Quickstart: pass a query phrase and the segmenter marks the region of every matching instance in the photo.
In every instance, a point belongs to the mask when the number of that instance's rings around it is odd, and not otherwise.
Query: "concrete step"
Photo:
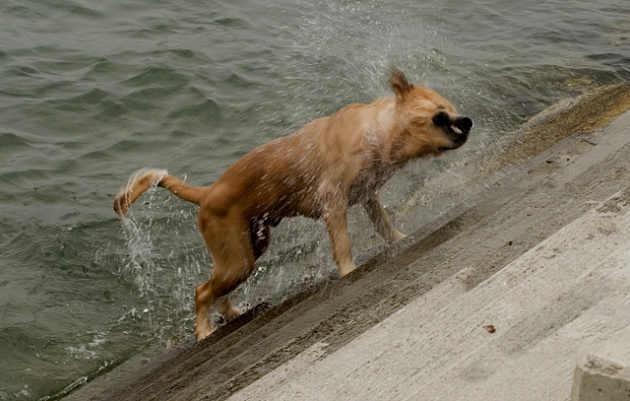
[[[389,399],[464,400],[515,400],[568,399],[571,391],[571,380],[576,363],[587,353],[605,345],[608,340],[626,338],[630,327],[630,190],[617,194],[557,232],[472,290],[451,298],[457,293],[452,282],[446,282],[430,291],[358,338],[335,352],[327,355],[325,342],[319,342],[290,362],[232,396],[229,400],[323,400],[340,399],[375,400]]]
[[[571,401],[618,401],[630,398],[630,330],[627,329],[615,338],[607,341],[605,345],[594,350],[590,350],[578,365],[575,370],[571,395]],[[622,312],[627,316],[629,300],[625,300],[626,309]],[[615,304],[615,306],[624,304],[623,300]]]

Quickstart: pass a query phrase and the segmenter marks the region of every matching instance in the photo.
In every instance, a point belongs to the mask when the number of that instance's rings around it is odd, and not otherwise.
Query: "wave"
[[[18,135],[13,133],[7,132],[0,132],[0,149],[6,150],[8,148],[25,148],[30,147],[30,143]]]

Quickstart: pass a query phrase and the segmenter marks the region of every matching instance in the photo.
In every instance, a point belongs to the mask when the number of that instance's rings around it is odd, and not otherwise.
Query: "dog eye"
[[[451,124],[451,119],[447,112],[441,111],[440,111],[433,116],[432,120],[434,124],[435,125],[441,127],[450,126]]]

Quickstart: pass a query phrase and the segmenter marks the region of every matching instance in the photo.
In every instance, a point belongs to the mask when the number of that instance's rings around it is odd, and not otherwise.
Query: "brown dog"
[[[453,105],[434,91],[410,84],[401,72],[395,70],[390,80],[396,98],[381,98],[370,104],[352,104],[332,115],[314,120],[293,134],[259,146],[236,162],[213,184],[207,187],[190,186],[163,170],[147,169],[135,173],[114,200],[114,209],[122,218],[133,202],[152,185],[166,188],[179,197],[200,206],[198,223],[201,234],[212,255],[214,266],[210,279],[196,289],[196,335],[200,341],[213,331],[209,313],[213,306],[229,320],[242,313],[228,301],[228,294],[246,279],[254,269],[255,261],[265,252],[270,240],[270,226],[275,226],[284,218],[298,215],[324,219],[330,238],[334,259],[342,277],[356,268],[352,257],[347,224],[347,208],[358,203],[362,204],[378,233],[389,243],[405,237],[392,223],[377,196],[377,191],[393,174],[410,160],[427,155],[438,155],[446,150],[458,148],[466,141],[473,124],[470,118],[458,116]]]

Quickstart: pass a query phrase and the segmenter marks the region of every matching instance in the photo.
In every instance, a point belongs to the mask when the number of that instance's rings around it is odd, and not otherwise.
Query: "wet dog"
[[[454,106],[435,91],[409,83],[401,72],[394,71],[389,82],[396,97],[379,99],[369,104],[352,104],[327,117],[316,119],[294,133],[259,146],[236,162],[213,184],[207,187],[191,186],[163,170],[147,169],[136,172],[114,200],[114,209],[122,218],[130,206],[144,191],[155,185],[166,188],[179,197],[200,206],[198,224],[202,237],[210,251],[214,263],[211,278],[196,288],[196,336],[199,341],[213,332],[210,316],[212,306],[229,320],[242,313],[228,301],[228,294],[246,279],[254,269],[255,261],[265,252],[270,240],[270,227],[276,226],[283,218],[300,215],[325,221],[329,235],[333,254],[340,276],[344,276],[356,268],[353,261],[347,224],[347,208],[358,203],[364,207],[378,234],[389,244],[405,237],[391,221],[377,195],[378,189],[399,169],[411,160],[428,155],[438,155],[448,150],[459,148],[465,143],[473,123],[470,118],[458,115]]]

